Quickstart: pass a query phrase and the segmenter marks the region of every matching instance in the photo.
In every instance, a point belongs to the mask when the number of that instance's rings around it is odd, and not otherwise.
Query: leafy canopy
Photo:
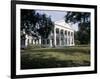
[[[32,10],[22,9],[21,12],[21,31],[23,31],[24,30],[26,34],[31,35],[37,37],[40,35],[42,38],[48,38],[49,35],[51,31],[54,26],[54,24],[51,19],[51,17],[49,17],[45,14],[42,14],[38,13],[34,10]]]
[[[75,40],[79,41],[81,45],[82,44],[90,44],[90,13],[88,12],[74,12],[68,11],[65,16],[65,22],[70,23],[74,23],[72,24],[78,23],[78,28],[79,28],[77,32],[75,32]]]

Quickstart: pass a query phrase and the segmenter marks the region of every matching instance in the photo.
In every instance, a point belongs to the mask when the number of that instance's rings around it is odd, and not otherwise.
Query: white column
[[[36,39],[36,46],[38,43],[38,39]]]
[[[39,38],[39,44],[41,44],[41,38]]]
[[[54,28],[54,44],[56,47],[56,28]]]
[[[33,42],[33,46],[35,43],[34,38],[32,42]]]
[[[29,35],[29,44],[31,44],[31,39]]]
[[[43,44],[43,39],[41,37],[41,47]]]
[[[25,35],[25,47],[29,46],[28,45],[28,35]]]
[[[50,47],[52,47],[52,39],[50,39]]]
[[[71,46],[73,46],[73,32],[70,33],[72,33],[71,38]]]

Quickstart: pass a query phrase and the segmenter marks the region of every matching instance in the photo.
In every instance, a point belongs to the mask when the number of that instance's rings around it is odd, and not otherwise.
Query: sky
[[[35,11],[41,14],[45,14],[49,17],[50,16],[53,22],[61,20],[62,20],[66,19],[64,18],[67,13],[68,12],[62,11],[51,11],[47,10],[49,11],[45,10],[46,11],[42,10],[37,10]],[[76,31],[78,30],[78,26],[79,25],[75,24],[71,26],[73,27],[72,28]]]
[[[38,10],[37,12],[41,13],[42,14],[47,14],[47,16],[51,16],[52,21],[55,21],[64,19],[64,17],[66,14],[66,12],[58,11],[51,11],[47,10],[49,11]]]

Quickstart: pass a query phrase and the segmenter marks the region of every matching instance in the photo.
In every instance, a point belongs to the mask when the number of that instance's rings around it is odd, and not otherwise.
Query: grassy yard
[[[34,69],[39,68],[50,68],[65,67],[72,67],[85,66],[89,66],[90,64],[90,50],[89,46],[75,46],[77,47],[72,47],[56,48],[31,48],[33,47],[23,50],[21,50],[21,69],[32,69],[36,68]]]

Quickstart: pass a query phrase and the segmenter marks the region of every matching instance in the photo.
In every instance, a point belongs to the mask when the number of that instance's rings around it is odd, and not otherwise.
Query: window
[[[56,33],[59,34],[59,28],[56,28]]]
[[[70,36],[70,31],[68,31],[68,36]]]
[[[65,31],[65,35],[67,35],[67,31]]]
[[[73,36],[73,32],[71,32],[71,36]]]
[[[61,30],[61,34],[63,34],[63,30]]]

